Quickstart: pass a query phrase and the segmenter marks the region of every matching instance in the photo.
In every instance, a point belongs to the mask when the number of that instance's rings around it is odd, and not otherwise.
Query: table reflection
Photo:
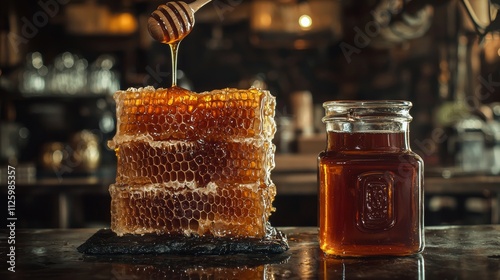
[[[202,255],[194,257],[189,255],[119,255],[107,256],[101,255],[97,256],[85,255],[83,260],[88,263],[110,263],[110,273],[115,280],[136,279],[267,279],[275,279],[274,275],[279,274],[276,270],[276,266],[287,262],[290,257],[290,254],[283,254],[269,255],[257,254],[253,255],[239,254],[229,257],[226,255]]]
[[[111,273],[116,280],[135,279],[272,279],[272,272],[269,265],[262,265],[255,267],[249,267],[245,266],[239,267],[201,267],[194,266],[190,268],[180,269],[173,267],[160,267],[148,265],[131,266],[126,264],[113,264],[112,266]]]
[[[365,258],[338,258],[327,256],[322,256],[319,263],[318,279],[404,279],[408,280],[412,279],[421,280],[425,279],[424,257],[419,254],[414,256],[404,257]]]

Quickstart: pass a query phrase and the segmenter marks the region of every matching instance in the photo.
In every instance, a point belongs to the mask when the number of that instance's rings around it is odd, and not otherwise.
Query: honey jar
[[[395,256],[414,255],[424,250],[423,204],[423,160],[411,150],[409,140],[409,124],[412,118],[409,112],[412,105],[409,101],[386,101],[330,101],[324,103],[325,113],[323,121],[326,125],[327,141],[326,149],[318,155],[319,197],[319,241],[321,250],[328,255],[354,257],[391,255]]]

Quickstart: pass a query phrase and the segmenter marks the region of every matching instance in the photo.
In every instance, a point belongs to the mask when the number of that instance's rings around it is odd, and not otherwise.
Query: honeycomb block
[[[276,130],[274,119],[275,99],[269,92],[253,88],[246,90],[230,89],[216,90],[199,94],[177,87],[157,90],[151,87],[115,92],[117,111],[117,133],[107,145],[115,150],[117,157],[117,171],[116,184],[110,185],[111,203],[111,229],[119,235],[152,233],[174,235],[254,237],[263,237],[276,191],[269,174],[274,167],[274,156],[275,148],[271,141]]]
[[[204,236],[209,235],[217,237],[229,236],[240,237],[255,237],[259,238],[265,236],[265,226],[269,216],[273,210],[272,205],[276,192],[275,185],[262,186],[258,184],[236,184],[217,185],[210,183],[206,188],[188,189],[172,189],[162,185],[131,186],[123,185],[111,185],[109,190],[111,197],[111,229],[119,236],[129,233],[134,234],[154,233],[159,234]]]
[[[196,93],[177,87],[165,89],[156,89],[150,87],[136,89],[132,87],[126,91],[117,91],[114,96],[117,108],[117,134],[109,144],[112,149],[121,143],[134,140],[157,141],[166,140],[233,139],[242,138],[246,139],[253,138],[268,140],[272,139],[276,130],[274,118],[275,108],[275,98],[269,92],[253,88],[246,90],[231,89],[215,90],[210,92]]]
[[[192,188],[199,187],[205,187],[209,182],[238,183],[244,184],[253,183],[270,183],[270,171],[274,166],[274,146],[270,141],[254,140],[242,142],[214,141],[166,141],[140,142],[134,141],[121,144],[116,150],[117,160],[117,172],[116,183],[134,185],[158,183],[170,183],[171,187],[177,185],[181,187],[188,185]]]

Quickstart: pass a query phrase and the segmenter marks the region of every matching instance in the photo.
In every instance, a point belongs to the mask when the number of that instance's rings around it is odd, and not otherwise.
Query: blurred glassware
[[[115,65],[115,59],[112,55],[105,54],[98,57],[92,64],[90,68],[89,81],[89,89],[91,93],[98,94],[103,94],[112,93],[118,90],[120,86],[119,77],[118,73],[113,69]]]
[[[88,64],[87,60],[69,52],[65,52],[55,58],[51,73],[50,85],[49,92],[64,94],[72,94],[83,93],[86,91],[87,81],[87,68]]]
[[[71,156],[71,160],[75,165],[75,169],[82,171],[89,172],[94,171],[98,168],[100,161],[100,157],[99,138],[95,134],[88,130],[83,130],[72,135],[69,142],[72,152]]]
[[[312,92],[305,90],[292,92],[290,97],[291,101],[292,110],[294,117],[294,124],[295,130],[297,135],[306,136],[310,136],[314,133],[313,108],[313,103]]]
[[[97,94],[111,94],[118,90],[120,86],[120,82],[119,75],[114,68],[116,64],[116,60],[113,56],[106,54],[100,56],[89,66],[87,60],[75,54],[68,52],[64,52],[56,57],[52,65],[44,65],[43,57],[39,52],[29,53],[26,59],[26,64],[20,76],[19,88],[23,95],[31,95],[47,93],[50,94],[57,94],[82,95],[90,93]]]
[[[491,166],[488,160],[487,137],[486,137],[488,133],[486,123],[479,117],[471,114],[464,117],[455,124],[453,128],[455,133],[450,136],[450,140],[448,144],[451,149],[451,153],[455,156],[455,160],[456,166],[459,166],[464,172],[476,172],[487,171]]]
[[[56,171],[62,168],[69,157],[69,153],[65,146],[65,144],[61,142],[50,142],[43,144],[41,149],[39,161],[41,166],[44,170],[51,171]]]
[[[29,130],[25,127],[18,123],[12,122],[0,122],[0,162],[4,163],[8,163],[12,165],[18,165],[19,156],[21,151],[25,146],[28,140],[29,136]]]
[[[95,134],[88,130],[83,130],[71,135],[71,136],[67,143],[59,142],[49,142],[42,145],[41,151],[39,157],[39,161],[42,168],[47,171],[53,171],[59,174],[76,171],[83,172],[93,172],[99,167],[101,155],[99,145],[99,137]]]
[[[87,60],[69,52],[64,52],[64,53],[56,57],[54,61],[54,64],[51,68],[49,79],[49,91],[53,93],[70,94],[84,93],[86,91],[87,83],[87,68],[88,64]]]
[[[489,105],[491,109],[491,119],[487,123],[489,127],[492,139],[492,146],[490,150],[487,155],[489,158],[489,163],[490,169],[492,174],[500,174],[500,103],[496,102]]]
[[[41,53],[37,52],[27,54],[25,65],[20,78],[19,90],[23,93],[28,94],[40,94],[44,92],[46,87],[46,77],[48,73],[48,68],[44,64],[43,58]]]
[[[278,116],[275,120],[277,125],[277,129],[275,137],[273,140],[276,146],[276,152],[281,153],[289,153],[293,152],[294,147],[292,147],[295,140],[295,129],[294,125],[293,118],[289,116]]]
[[[115,119],[110,99],[108,98],[101,98],[96,101],[96,107],[98,111],[92,114],[100,116],[98,124],[99,128],[102,133],[111,133],[115,128]]]

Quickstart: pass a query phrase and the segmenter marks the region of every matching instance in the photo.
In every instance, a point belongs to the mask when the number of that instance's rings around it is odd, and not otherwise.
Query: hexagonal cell
[[[153,142],[149,143],[135,141],[122,144],[116,151],[118,157],[117,164],[117,175],[116,182],[122,184],[165,183],[175,181],[180,183],[193,182],[199,187],[204,187],[211,182],[217,182],[252,183],[269,180],[269,175],[272,167],[268,163],[273,161],[273,153],[269,147],[274,145],[270,142],[241,142],[236,143],[226,142],[212,142],[208,141],[202,142],[177,142],[173,144],[168,142]]]
[[[243,90],[227,89],[197,94],[180,88],[158,89],[148,87],[117,92],[114,97],[117,105],[117,133],[108,146],[114,148],[117,156],[117,171],[116,184],[110,185],[112,228],[119,236],[127,233],[138,234],[151,233],[177,235],[201,235],[247,237],[263,237],[268,216],[273,212],[272,204],[276,191],[269,176],[274,164],[274,146],[271,142],[276,128],[274,121],[275,98],[266,91],[255,89]]]
[[[118,130],[113,142],[117,145],[124,141],[123,136],[135,137],[140,133],[147,135],[150,139],[158,141],[167,140],[182,140],[199,138],[208,139],[226,139],[239,137],[271,140],[275,133],[268,133],[275,130],[274,114],[275,98],[267,91],[252,88],[247,90],[230,89],[216,90],[210,92],[196,93],[180,88],[156,89],[149,87],[116,92],[114,96],[117,107],[117,114]],[[111,148],[116,148],[112,143]]]
[[[263,188],[257,185],[253,188],[231,185],[217,187],[215,192],[208,189],[191,189],[175,190],[161,187],[145,186],[138,187],[110,185],[112,216],[111,227],[119,236],[128,233],[138,234],[151,233],[178,235],[189,234],[200,235],[262,237],[265,233],[265,223],[272,210],[269,206],[274,197],[274,192],[268,189],[274,189],[274,185]],[[188,201],[188,197],[193,199],[199,210],[193,209]],[[245,204],[247,208],[241,209],[238,205]],[[134,220],[129,217],[140,217]],[[236,193],[235,188],[241,190]],[[209,199],[202,199],[208,195]],[[215,198],[210,200],[210,196]],[[215,204],[216,200],[220,204]]]

